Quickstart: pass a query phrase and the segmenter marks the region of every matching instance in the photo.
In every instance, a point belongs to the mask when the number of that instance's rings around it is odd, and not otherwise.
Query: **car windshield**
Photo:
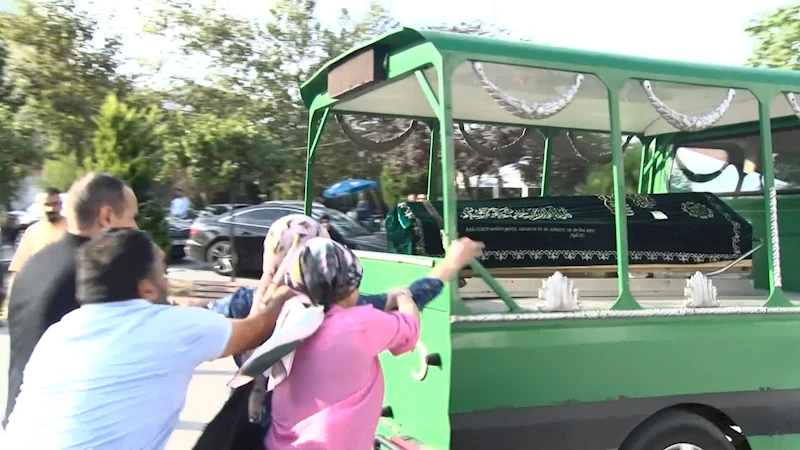
[[[328,214],[330,221],[336,229],[348,236],[354,237],[357,236],[366,236],[372,234],[368,229],[356,221],[350,218],[337,210],[329,209],[321,210],[317,209],[314,214],[317,219],[324,214]]]

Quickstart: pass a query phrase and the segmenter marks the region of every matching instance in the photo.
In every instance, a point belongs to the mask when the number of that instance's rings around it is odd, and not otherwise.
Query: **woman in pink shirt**
[[[350,250],[329,239],[314,238],[290,261],[284,281],[292,289],[325,308],[325,317],[320,328],[296,349],[291,374],[276,386],[273,394],[272,423],[265,441],[267,450],[299,449],[310,450],[368,450],[372,448],[384,396],[384,381],[378,355],[387,349],[396,355],[413,350],[419,336],[419,311],[408,293],[396,296],[396,311],[384,312],[369,305],[357,306],[362,272],[358,259]]]

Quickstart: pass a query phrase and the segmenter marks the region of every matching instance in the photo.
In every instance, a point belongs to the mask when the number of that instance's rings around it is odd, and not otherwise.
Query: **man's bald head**
[[[86,234],[93,233],[102,228],[113,227],[120,227],[137,228],[135,218],[138,211],[136,198],[131,189],[119,178],[108,174],[100,173],[89,173],[74,183],[68,192],[68,224],[80,234]]]

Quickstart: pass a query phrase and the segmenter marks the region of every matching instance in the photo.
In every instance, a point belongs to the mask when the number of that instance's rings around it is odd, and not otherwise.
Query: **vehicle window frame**
[[[757,140],[760,148],[760,132],[756,131],[733,132],[729,136],[700,139],[681,139],[673,144],[672,165],[667,181],[667,193],[683,192],[672,189],[675,172],[680,170],[677,166],[677,152],[682,149],[689,151],[705,148],[716,149],[716,146],[705,147],[708,142],[730,141],[734,142],[741,139]],[[726,191],[720,190],[691,190],[687,192],[708,192],[720,197],[754,197],[763,196],[763,188],[744,189],[739,185],[739,190]],[[776,183],[775,190],[778,195],[794,195],[800,192],[800,185],[791,181],[779,180],[779,174],[775,174]],[[786,133],[800,134],[800,126],[793,126],[772,128],[771,133],[774,141],[777,134]],[[778,148],[773,144],[773,154],[780,158],[780,154],[795,153],[787,148]],[[756,174],[760,177],[760,172],[754,171],[746,176]],[[778,181],[782,181],[789,185],[779,185]],[[726,170],[735,167],[731,165]]]
[[[221,221],[230,223],[231,222],[238,225],[268,227],[275,221],[287,215],[294,213],[292,210],[280,207],[262,207],[244,211],[235,211],[226,218],[221,220]],[[284,211],[286,214],[275,215],[274,217],[266,219],[254,220],[247,222],[242,221],[241,217],[251,213],[261,212],[263,211]]]

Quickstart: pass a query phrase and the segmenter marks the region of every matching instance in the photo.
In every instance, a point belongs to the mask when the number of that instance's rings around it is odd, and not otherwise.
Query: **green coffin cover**
[[[459,235],[482,241],[487,245],[481,261],[487,267],[573,266],[617,264],[613,197],[609,195],[589,196],[547,197],[469,201],[459,201],[457,205]],[[628,228],[629,259],[632,264],[692,264],[733,260],[752,249],[752,226],[712,193],[674,193],[646,195],[634,194],[627,196],[626,209]],[[441,256],[443,252],[441,237],[442,202],[403,202],[389,213],[386,220],[388,250],[393,253],[416,255]]]

